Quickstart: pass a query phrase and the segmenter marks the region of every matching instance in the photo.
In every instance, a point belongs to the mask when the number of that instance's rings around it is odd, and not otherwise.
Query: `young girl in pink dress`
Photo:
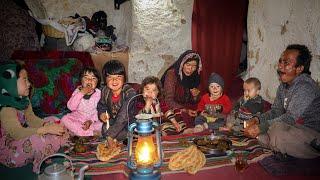
[[[95,132],[100,133],[102,126],[102,122],[98,118],[97,105],[100,99],[101,91],[97,87],[100,83],[100,77],[98,72],[95,68],[89,67],[85,67],[80,74],[81,84],[73,93],[67,104],[68,108],[73,112],[65,115],[61,120],[61,121],[69,131],[73,134],[77,136],[94,136]]]

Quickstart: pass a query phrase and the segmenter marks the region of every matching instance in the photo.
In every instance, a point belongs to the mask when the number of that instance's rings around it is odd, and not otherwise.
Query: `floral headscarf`
[[[173,68],[175,69],[175,72],[178,77],[179,81],[183,87],[191,89],[199,86],[200,82],[200,73],[202,69],[202,67],[201,58],[199,54],[192,50],[188,50],[183,53],[180,56],[176,62],[171,66],[168,69],[164,74],[161,79],[162,83],[164,83],[165,77],[167,73],[167,71]],[[188,62],[192,60],[196,60],[197,64],[197,70],[192,74],[190,76],[186,76],[183,72],[183,65],[187,62]]]

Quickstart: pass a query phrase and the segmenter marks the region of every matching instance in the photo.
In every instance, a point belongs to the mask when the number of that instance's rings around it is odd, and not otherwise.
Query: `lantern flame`
[[[158,157],[156,149],[152,136],[146,136],[142,137],[139,137],[135,151],[135,156],[137,163],[137,165],[147,166],[152,165],[158,160]]]

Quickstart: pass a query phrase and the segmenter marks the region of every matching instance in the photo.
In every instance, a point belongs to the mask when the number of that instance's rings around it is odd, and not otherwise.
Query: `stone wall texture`
[[[191,48],[191,31],[193,0],[130,0],[121,5],[120,10],[114,10],[113,0],[25,0],[29,4],[42,4],[48,17],[54,18],[58,18],[71,15],[77,13],[91,17],[93,13],[99,10],[107,11],[109,23],[116,27],[116,33],[120,43],[126,44],[130,47],[129,58],[129,82],[140,82],[145,77],[149,75],[154,75],[160,77],[163,73],[178,57],[184,51]],[[276,70],[277,62],[282,52],[288,44],[295,43],[299,43],[307,45],[313,53],[313,58],[311,69],[313,78],[320,82],[320,0],[249,0],[248,17],[248,71],[245,78],[252,77],[256,77],[260,79],[262,83],[262,88],[261,95],[266,99],[272,102],[275,97],[276,90],[279,83],[276,74]]]
[[[171,65],[183,51],[191,48],[191,23],[193,0],[154,0],[150,1],[146,0],[132,0],[132,25],[133,23],[132,32],[132,39],[130,45],[129,80],[135,82],[140,82],[146,75],[152,75],[160,77],[169,65]]]
[[[93,13],[99,10],[104,10],[108,15],[108,22],[116,27],[116,32],[119,44],[124,44],[128,45],[130,49],[129,56],[129,82],[139,82],[148,75],[161,76],[167,67],[173,63],[183,51],[191,48],[191,20],[192,16],[193,0],[130,0],[121,5],[119,10],[114,9],[113,0],[26,0],[27,4],[36,12],[43,8],[47,17],[58,19],[62,17],[73,15],[77,13],[91,17]],[[39,4],[43,6],[40,9]]]
[[[114,0],[25,0],[25,1],[29,7],[38,17],[45,16],[45,18],[59,19],[63,17],[73,16],[76,12],[81,16],[87,16],[91,18],[94,12],[102,10],[106,12],[108,17],[108,25],[112,25],[116,28],[115,33],[118,37],[117,44],[128,44],[129,42],[132,26],[131,14],[132,10],[131,4],[130,0],[122,4],[121,5],[119,10],[115,10],[114,5]]]
[[[320,1],[316,0],[267,0],[249,0],[248,17],[248,70],[247,77],[256,77],[260,79],[262,83],[262,96],[272,102],[275,97],[277,87],[279,83],[276,73],[277,63],[281,54],[289,44],[306,44],[313,53],[313,59],[311,66],[312,77],[319,82],[320,80]]]

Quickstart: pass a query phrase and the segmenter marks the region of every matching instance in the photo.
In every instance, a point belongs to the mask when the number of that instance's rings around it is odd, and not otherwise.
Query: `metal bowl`
[[[226,151],[229,150],[230,150],[232,143],[231,141],[225,138],[219,137],[213,138],[213,139],[207,136],[205,137],[199,138],[195,138],[193,141],[193,142],[201,151],[207,155],[218,156],[222,156],[226,155]]]

